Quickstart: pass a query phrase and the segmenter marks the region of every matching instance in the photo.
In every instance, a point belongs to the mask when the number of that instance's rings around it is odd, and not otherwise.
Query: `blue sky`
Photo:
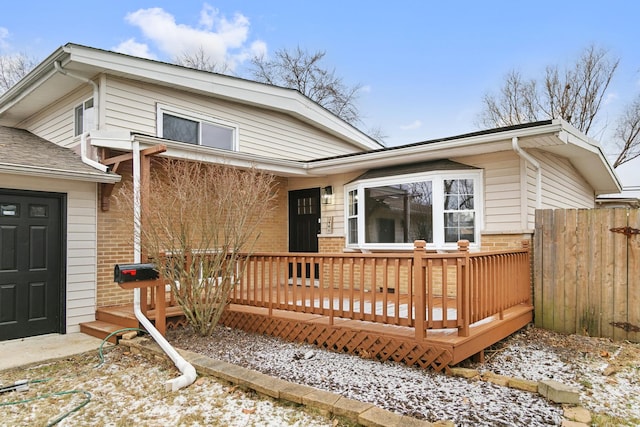
[[[540,77],[549,64],[569,65],[590,43],[605,48],[621,61],[595,136],[611,153],[610,134],[620,110],[640,92],[640,1],[590,1],[400,1],[389,3],[366,1],[267,1],[219,0],[144,1],[60,2],[23,0],[3,3],[0,18],[0,54],[21,52],[42,60],[60,45],[70,42],[170,61],[190,46],[211,46],[210,55],[231,63],[240,75],[246,67],[246,59],[256,52],[273,53],[276,49],[301,47],[310,51],[326,50],[325,65],[334,68],[348,85],[361,84],[363,88],[358,104],[364,117],[364,128],[380,127],[387,136],[387,145],[404,144],[478,130],[477,119],[485,92],[497,92],[506,73],[515,68],[526,77]],[[640,185],[640,173],[636,182],[624,181],[625,185]]]

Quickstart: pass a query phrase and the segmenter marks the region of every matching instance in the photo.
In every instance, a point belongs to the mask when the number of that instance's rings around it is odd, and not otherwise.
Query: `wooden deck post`
[[[458,240],[458,251],[466,256],[461,260],[459,276],[457,279],[460,283],[460,287],[461,295],[459,295],[460,312],[458,312],[458,320],[462,319],[462,325],[458,327],[458,335],[465,337],[469,336],[470,312],[470,287],[469,264],[469,240]]]
[[[413,275],[415,282],[415,336],[417,340],[422,340],[426,338],[426,331],[425,327],[426,311],[425,281],[423,265],[423,259],[426,254],[426,241],[422,240],[416,240],[414,243],[414,252]]]
[[[528,290],[526,304],[533,304],[532,298],[533,294],[533,286],[531,272],[531,247],[530,245],[531,241],[527,239],[523,239],[521,243],[522,243],[522,248],[527,251],[524,264],[522,267],[524,271],[521,274],[525,275],[528,283]]]

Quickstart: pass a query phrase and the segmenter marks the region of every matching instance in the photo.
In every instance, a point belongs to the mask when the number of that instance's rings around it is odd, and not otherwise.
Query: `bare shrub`
[[[199,334],[206,337],[212,333],[228,303],[230,293],[244,272],[246,255],[250,254],[260,235],[260,222],[269,216],[275,208],[276,192],[276,178],[253,168],[245,170],[224,166],[177,160],[162,159],[154,162],[150,182],[150,189],[147,199],[142,201],[141,218],[134,218],[141,226],[141,250],[155,261],[162,278],[169,282],[176,300],[183,310],[188,320]],[[133,188],[131,184],[123,186],[117,197],[118,202],[129,203],[132,208]]]

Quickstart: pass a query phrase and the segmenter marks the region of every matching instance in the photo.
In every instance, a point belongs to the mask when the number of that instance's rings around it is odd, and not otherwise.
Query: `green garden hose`
[[[46,399],[50,397],[70,395],[73,394],[82,394],[85,396],[85,400],[70,410],[56,418],[47,425],[47,427],[53,426],[55,425],[73,413],[78,411],[89,403],[92,397],[91,393],[83,390],[67,390],[69,391],[54,392],[45,394],[31,398],[15,401],[0,403],[0,407],[14,405],[29,403],[38,400]],[[97,368],[104,364],[103,347],[109,338],[119,333],[129,331],[134,331],[146,333],[145,330],[137,328],[123,328],[113,332],[103,339],[99,347],[99,355],[100,363],[94,367]],[[49,379],[28,380],[28,384],[42,383],[51,380]]]

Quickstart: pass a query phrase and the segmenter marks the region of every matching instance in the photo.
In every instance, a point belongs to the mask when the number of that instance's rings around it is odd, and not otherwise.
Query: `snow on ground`
[[[562,418],[562,408],[535,394],[495,385],[487,382],[453,377],[396,363],[363,359],[352,355],[330,352],[306,345],[286,342],[272,337],[250,334],[220,326],[210,339],[194,336],[183,330],[169,332],[169,337],[173,345],[252,369],[290,381],[332,391],[353,399],[372,403],[389,410],[431,421],[450,420],[462,426],[560,425]],[[552,379],[580,388],[582,405],[593,411],[605,413],[629,422],[629,426],[640,422],[640,346],[630,345],[625,348],[634,354],[622,363],[613,363],[621,356],[619,346],[606,340],[556,334],[534,328],[530,328],[515,334],[488,352],[489,360],[485,365],[470,366],[482,370],[490,370],[499,374],[533,380]]]
[[[244,427],[249,426],[272,427],[292,426],[299,427],[333,427],[341,425],[328,417],[307,411],[296,405],[284,405],[280,402],[243,391],[211,377],[203,376],[190,386],[174,392],[165,392],[164,383],[178,375],[176,369],[169,363],[124,352],[121,347],[115,347],[106,354],[105,363],[97,368],[97,351],[37,365],[0,372],[0,379],[5,385],[24,379],[31,381],[28,391],[0,393],[0,426],[47,426],[59,417],[65,417],[56,425],[63,426],[205,426]],[[70,412],[87,400],[86,391],[90,396],[88,403],[74,412]],[[82,393],[71,393],[78,390]]]

